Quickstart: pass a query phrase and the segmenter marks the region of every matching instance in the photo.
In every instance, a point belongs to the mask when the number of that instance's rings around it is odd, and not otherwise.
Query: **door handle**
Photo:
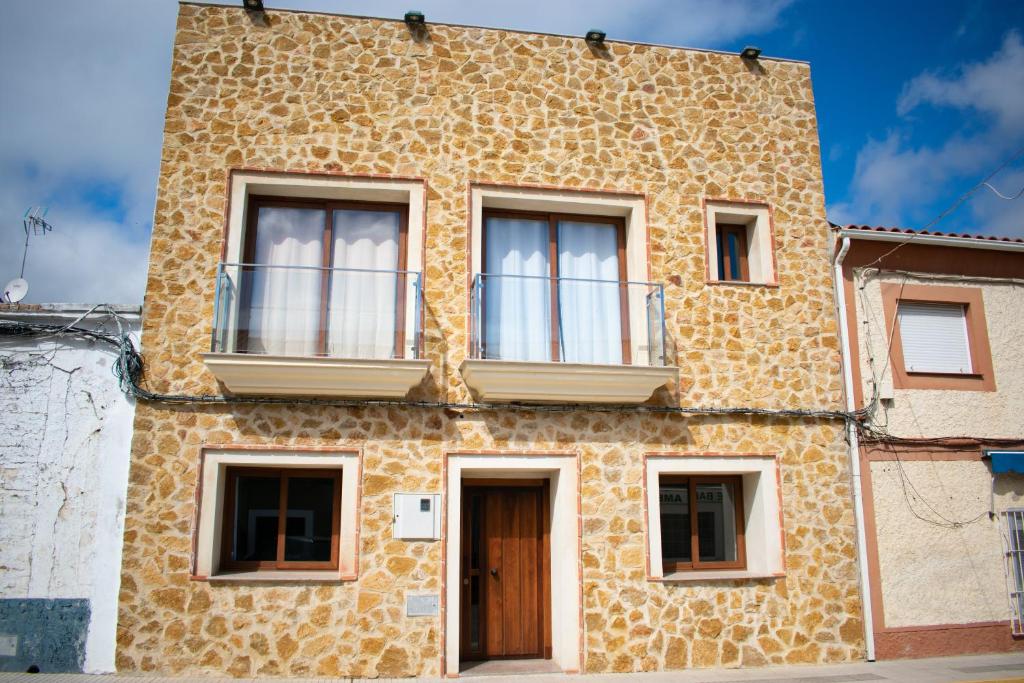
[[[498,572],[497,568],[491,568],[490,571],[491,576],[497,578],[498,574]]]

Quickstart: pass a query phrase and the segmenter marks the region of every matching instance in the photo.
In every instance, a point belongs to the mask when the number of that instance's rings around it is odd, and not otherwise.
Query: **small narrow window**
[[[749,256],[747,234],[747,229],[744,225],[718,224],[716,228],[718,263],[718,279],[722,281],[740,281],[749,282],[750,278],[748,262]]]
[[[661,475],[659,483],[659,501],[663,568],[666,573],[695,569],[742,569],[746,567],[741,476],[697,476]]]
[[[341,471],[327,470],[254,468],[228,468],[224,511],[224,540],[221,567],[228,570],[335,569],[338,565],[341,483]]]
[[[952,304],[925,302],[899,301],[897,311],[904,365],[908,373],[969,374],[973,373],[967,326],[966,306],[959,304]]]

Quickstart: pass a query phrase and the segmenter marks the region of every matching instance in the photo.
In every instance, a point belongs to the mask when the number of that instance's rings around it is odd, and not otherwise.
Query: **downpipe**
[[[866,660],[876,661],[873,620],[873,610],[868,560],[861,479],[861,464],[858,433],[854,421],[847,419],[846,423],[847,435],[850,451],[850,462],[858,553],[858,560],[863,613],[864,634],[866,646]],[[852,366],[853,359],[848,332],[848,314],[845,297],[842,263],[850,247],[850,237],[844,237],[833,263],[833,281],[838,315],[846,411],[851,414],[856,410]]]

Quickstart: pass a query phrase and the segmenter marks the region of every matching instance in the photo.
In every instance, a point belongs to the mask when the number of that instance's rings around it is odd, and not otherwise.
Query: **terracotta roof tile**
[[[839,226],[832,223],[833,229],[856,230],[904,234],[909,235],[925,235],[969,239],[1016,243],[1024,243],[1024,238],[1001,236],[959,233],[952,233],[930,230],[915,230],[907,228],[870,226],[862,225],[853,225]]]

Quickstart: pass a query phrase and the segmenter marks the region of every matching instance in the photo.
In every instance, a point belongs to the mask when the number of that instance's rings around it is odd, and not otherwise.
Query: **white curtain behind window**
[[[559,288],[559,317],[561,334],[562,360],[567,362],[606,364],[622,364],[622,351],[619,270],[617,247],[617,229],[614,225],[565,221],[558,225],[560,283]],[[563,278],[576,278],[607,281],[603,282],[575,282]]]
[[[529,219],[488,218],[486,222],[486,250],[484,268],[484,358],[530,361],[551,361],[550,280],[542,278],[550,278],[548,222]],[[534,277],[529,278],[505,277],[513,275]]]
[[[325,211],[314,209],[260,207],[257,220],[254,262],[262,267],[244,270],[243,275],[250,283],[251,298],[248,313],[248,336],[245,345],[245,352],[278,355],[314,355],[317,351],[320,311],[321,271],[313,269],[292,269],[271,266],[322,266]]]
[[[393,358],[401,353],[395,347],[397,293],[400,283],[408,291],[395,272],[398,268],[400,217],[398,212],[347,210],[336,210],[333,217],[333,268],[354,270],[333,270],[331,276],[328,322],[328,356],[348,358]]]

